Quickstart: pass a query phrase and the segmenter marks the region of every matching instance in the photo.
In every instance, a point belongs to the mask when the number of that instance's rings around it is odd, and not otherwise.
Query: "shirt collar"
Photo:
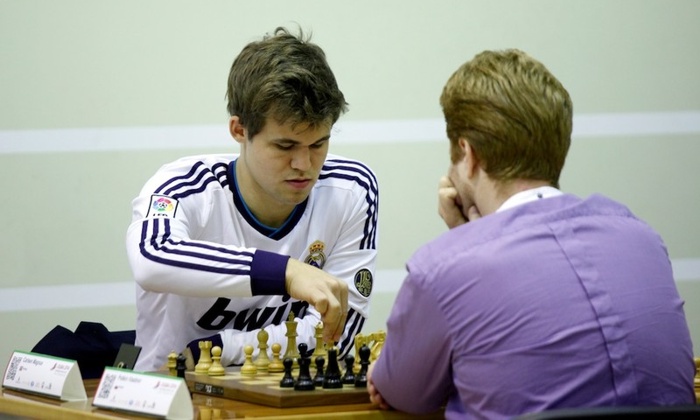
[[[564,194],[559,190],[550,186],[544,186],[519,192],[513,195],[506,200],[496,211],[497,212],[503,211],[529,202],[557,196]]]

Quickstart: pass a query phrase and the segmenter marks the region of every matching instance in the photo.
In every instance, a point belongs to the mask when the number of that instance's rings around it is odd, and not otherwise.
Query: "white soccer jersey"
[[[348,353],[369,312],[376,257],[378,186],[374,173],[361,162],[329,155],[307,200],[298,206],[285,224],[274,230],[261,224],[250,214],[238,193],[234,176],[236,154],[186,157],[164,166],[149,180],[133,203],[133,220],[127,231],[126,245],[129,259],[137,285],[137,307],[136,344],[143,348],[135,369],[142,371],[155,370],[162,367],[171,351],[181,352],[190,341],[220,333],[224,344],[222,364],[244,363],[243,348],[247,343],[257,348],[257,332],[263,327],[269,334],[268,345],[279,343],[285,351],[287,341],[285,321],[291,310],[297,317],[297,343],[306,342],[311,350],[315,345],[314,330],[321,317],[313,307],[284,295],[284,270],[288,256],[310,263],[347,282],[349,289],[349,311],[344,333],[338,345],[340,358]]]

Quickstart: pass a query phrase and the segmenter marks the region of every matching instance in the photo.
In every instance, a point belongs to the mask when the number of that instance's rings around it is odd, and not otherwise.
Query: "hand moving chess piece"
[[[367,387],[367,373],[370,362],[371,350],[367,345],[363,345],[359,350],[360,360],[360,370],[355,379],[355,387]]]
[[[211,350],[212,358],[212,362],[210,367],[207,372],[209,376],[221,376],[225,374],[225,369],[220,361],[221,357],[222,349],[218,346],[214,346]]]

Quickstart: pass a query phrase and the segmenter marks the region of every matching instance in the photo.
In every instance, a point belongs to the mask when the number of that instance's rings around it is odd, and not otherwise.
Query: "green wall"
[[[301,25],[324,49],[350,104],[350,112],[340,120],[360,128],[331,146],[331,152],[363,159],[376,170],[381,185],[379,273],[368,332],[383,328],[400,282],[404,263],[418,246],[446,230],[437,214],[436,185],[448,164],[447,143],[441,130],[413,131],[441,120],[438,98],[446,78],[462,63],[483,49],[517,47],[543,61],[567,87],[575,103],[575,137],[561,182],[563,190],[585,196],[598,191],[623,202],[660,232],[667,243],[695,343],[700,343],[700,199],[696,183],[700,176],[700,54],[696,53],[700,32],[700,2],[692,0],[484,1],[284,1],[96,1],[0,0],[0,221],[0,369],[14,349],[28,350],[57,323],[73,330],[80,320],[99,321],[114,330],[134,328],[135,313],[130,276],[124,249],[124,234],[130,219],[130,201],[158,166],[181,155],[236,151],[234,143],[211,131],[226,130],[225,83],[231,60],[246,43],[279,26]]]

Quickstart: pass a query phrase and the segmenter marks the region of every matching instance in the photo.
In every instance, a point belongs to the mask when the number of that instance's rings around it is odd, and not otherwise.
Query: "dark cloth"
[[[36,353],[69,359],[77,361],[83,379],[100,378],[106,366],[112,366],[122,343],[135,344],[135,330],[110,332],[102,323],[81,321],[74,333],[63,326],[58,325],[39,341],[31,351]]]

